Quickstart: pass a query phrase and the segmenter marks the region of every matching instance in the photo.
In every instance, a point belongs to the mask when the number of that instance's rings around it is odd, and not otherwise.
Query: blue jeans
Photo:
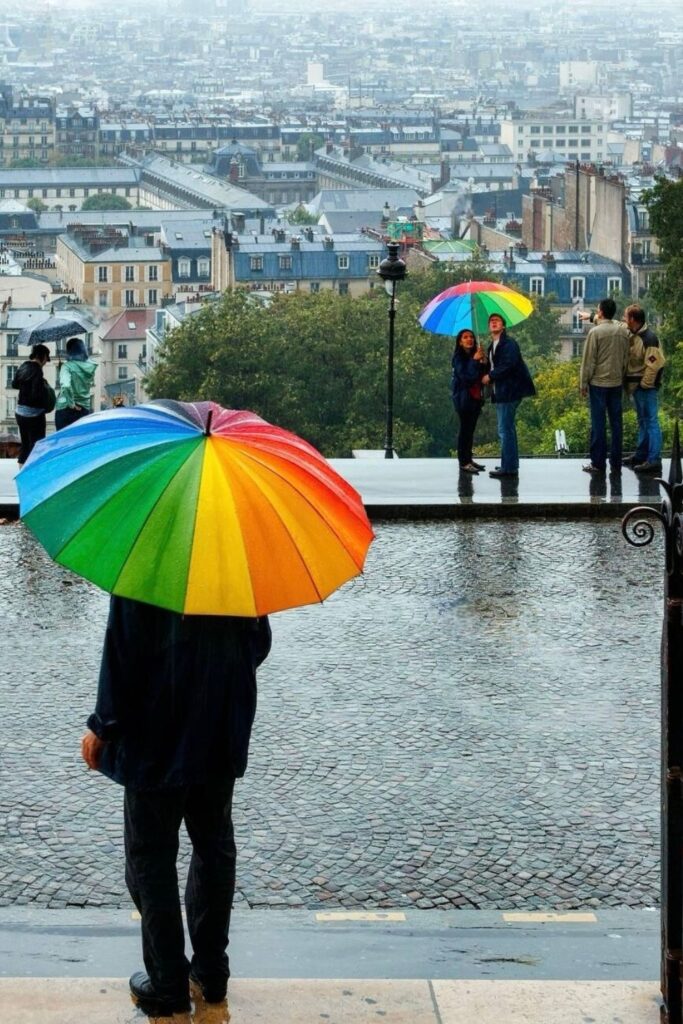
[[[611,439],[610,454],[610,466],[613,471],[621,471],[623,426],[622,409],[622,386],[606,387],[589,385],[589,394],[591,418],[590,456],[592,465],[601,470],[606,469],[607,451],[606,419],[609,419]]]
[[[657,463],[661,461],[662,434],[658,419],[658,391],[654,389],[643,389],[638,386],[633,395],[637,415],[638,427],[638,436],[635,454],[636,463],[648,462]]]
[[[498,433],[501,444],[501,471],[507,473],[518,473],[519,461],[517,437],[515,423],[516,414],[520,401],[495,403]]]

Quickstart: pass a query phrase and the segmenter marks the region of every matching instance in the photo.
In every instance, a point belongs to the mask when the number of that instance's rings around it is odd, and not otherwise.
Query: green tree
[[[32,197],[26,203],[27,207],[34,211],[35,213],[39,214],[46,211],[48,207],[41,199],[36,197]]]
[[[313,225],[317,224],[318,217],[316,215],[309,213],[303,204],[300,204],[296,209],[288,214],[288,223],[294,225]]]
[[[131,203],[125,197],[111,193],[107,193],[103,192],[94,194],[86,198],[83,203],[81,209],[85,211],[90,210],[127,210],[132,209]]]
[[[658,177],[654,188],[644,194],[643,199],[649,211],[650,226],[658,241],[660,258],[664,268],[662,273],[651,277],[650,292],[648,296],[662,320],[658,331],[669,361],[664,376],[663,394],[665,407],[670,411],[681,413],[681,401],[683,397],[683,303],[681,299],[683,292],[683,179],[674,182]]]
[[[296,154],[297,161],[301,162],[312,161],[315,150],[323,146],[325,140],[320,134],[307,132],[301,135],[297,143]]]

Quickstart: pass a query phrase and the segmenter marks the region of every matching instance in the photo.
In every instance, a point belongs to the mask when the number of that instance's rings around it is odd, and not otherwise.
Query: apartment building
[[[125,231],[112,228],[99,228],[76,224],[70,226],[69,230],[58,238],[55,257],[57,272],[66,285],[74,291],[79,300],[107,313],[119,312],[124,309],[139,306],[155,307],[172,296],[171,261],[157,245],[147,244],[151,239],[127,235]]]
[[[500,142],[509,147],[515,161],[524,162],[528,159],[552,152],[557,161],[570,161],[584,163],[600,163],[608,158],[607,146],[608,122],[601,119],[589,120],[531,114],[527,116],[501,120]]]

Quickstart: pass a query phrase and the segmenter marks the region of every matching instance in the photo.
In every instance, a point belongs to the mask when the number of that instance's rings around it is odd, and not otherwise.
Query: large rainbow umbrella
[[[431,332],[454,336],[464,329],[472,330],[476,334],[486,333],[489,316],[496,313],[503,317],[507,326],[513,326],[525,320],[533,311],[533,303],[519,292],[498,283],[481,281],[459,284],[446,289],[428,302],[419,315],[419,321],[422,327]]]
[[[213,402],[184,403],[162,400],[139,406],[89,415],[38,443],[17,478],[22,518],[57,562],[112,593],[187,614],[256,616],[321,600],[361,571],[373,533],[357,492],[305,441],[249,412],[225,410]]]

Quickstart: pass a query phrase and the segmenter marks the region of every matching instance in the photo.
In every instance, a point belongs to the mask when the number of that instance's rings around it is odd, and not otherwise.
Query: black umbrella
[[[19,334],[17,339],[18,345],[32,345],[42,342],[58,341],[76,334],[88,333],[96,326],[83,315],[71,310],[60,312],[53,312],[42,321],[34,325],[23,329]]]

